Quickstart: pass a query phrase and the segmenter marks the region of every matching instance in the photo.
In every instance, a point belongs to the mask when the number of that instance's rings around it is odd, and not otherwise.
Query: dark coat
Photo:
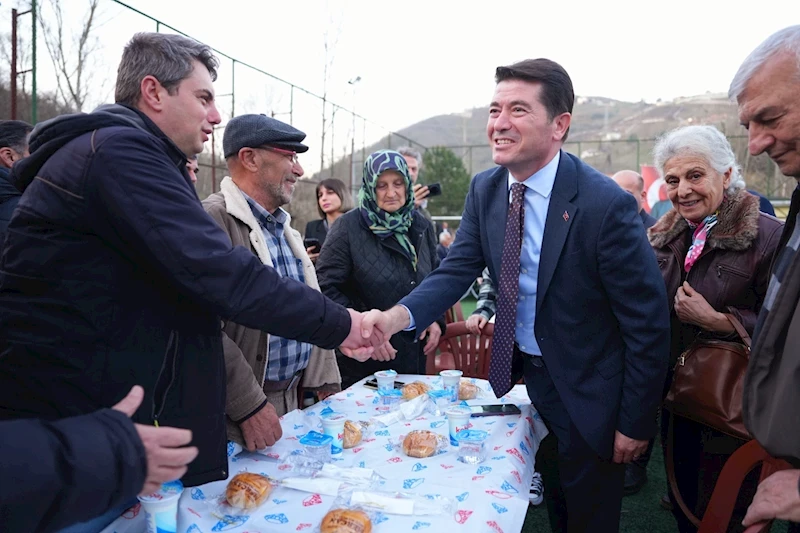
[[[769,282],[771,260],[777,247],[783,225],[779,220],[760,211],[759,199],[745,191],[740,191],[722,203],[716,226],[709,232],[706,243],[700,256],[687,274],[684,269],[684,260],[691,244],[692,231],[685,219],[674,209],[666,213],[648,232],[649,240],[655,251],[665,284],[672,325],[671,361],[675,361],[701,331],[698,326],[680,323],[674,311],[674,298],[680,285],[686,280],[717,311],[734,315],[752,336]]]
[[[325,242],[328,232],[328,228],[326,227],[325,220],[321,219],[317,220],[313,220],[307,223],[304,235],[304,239],[315,238],[319,240],[321,246]]]
[[[361,311],[373,309],[387,310],[415,288],[439,263],[435,250],[436,244],[433,227],[422,215],[415,211],[409,233],[417,254],[418,262],[416,273],[393,235],[382,240],[369,229],[358,208],[339,217],[333,226],[316,264],[317,274],[322,292],[331,299],[343,305]],[[366,376],[379,370],[392,368],[399,373],[425,374],[424,342],[417,342],[411,332],[399,332],[392,337],[391,344],[397,351],[395,361],[383,362],[371,360],[361,363],[344,356],[338,358],[343,387],[347,387]],[[439,324],[444,333],[444,321],[439,317]]]
[[[53,422],[31,419],[0,422],[0,523],[4,532],[43,532],[58,531],[69,525],[91,519],[132,500],[143,487],[147,468],[145,451],[133,423],[122,413],[107,408],[95,413]]]
[[[21,195],[20,191],[10,182],[10,172],[8,168],[0,167],[0,250],[2,250],[2,245],[8,224]]]
[[[647,440],[655,433],[654,419],[667,369],[669,333],[664,286],[632,196],[572,154],[562,151],[548,210],[541,248],[534,329],[546,366],[570,420],[558,421],[565,425],[571,421],[591,448],[602,458],[610,459],[616,430],[634,439]],[[457,235],[444,263],[401,303],[409,308],[419,327],[424,327],[462,296],[487,265],[493,280],[499,279],[509,199],[507,170],[498,166],[473,177]]]
[[[221,317],[278,335],[332,348],[343,341],[351,326],[347,311],[304,285],[282,277],[246,249],[232,246],[226,233],[205,213],[185,170],[186,157],[146,116],[130,108],[114,105],[87,115],[72,115],[38,126],[31,140],[31,156],[13,167],[14,184],[25,190],[8,230],[0,266],[0,419],[33,417],[51,420],[87,413],[115,404],[136,384],[143,386],[146,396],[133,421],[191,429],[199,454],[182,480],[186,486],[227,478],[225,415],[225,372],[221,336]]]
[[[657,220],[643,209],[641,209],[639,214],[645,229],[649,229],[651,227],[655,224]]]

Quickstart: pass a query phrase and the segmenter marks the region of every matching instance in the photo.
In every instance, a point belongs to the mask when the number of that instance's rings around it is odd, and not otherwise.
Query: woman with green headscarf
[[[328,235],[316,264],[321,291],[332,300],[359,311],[374,309],[387,310],[414,289],[439,264],[434,228],[414,207],[414,195],[406,161],[400,153],[389,150],[381,150],[370,155],[365,162],[358,208],[341,216]],[[344,388],[379,370],[394,369],[399,373],[425,374],[425,356],[434,352],[445,326],[442,318],[420,335],[420,341],[415,341],[414,332],[400,332],[377,350],[371,359],[363,363],[337,353]]]

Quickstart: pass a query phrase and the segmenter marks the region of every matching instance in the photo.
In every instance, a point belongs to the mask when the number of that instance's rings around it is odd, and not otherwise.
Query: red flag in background
[[[666,192],[666,188],[663,179],[659,178],[658,173],[655,167],[650,165],[641,165],[641,172],[644,182],[644,189],[646,192],[646,200],[643,207],[650,214],[655,204],[661,201],[669,201]]]

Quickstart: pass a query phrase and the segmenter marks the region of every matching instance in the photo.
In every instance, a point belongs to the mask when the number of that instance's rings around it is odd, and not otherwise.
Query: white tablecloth
[[[374,533],[429,531],[433,532],[470,531],[512,533],[521,531],[528,506],[528,494],[537,448],[547,430],[529,400],[524,386],[518,385],[498,403],[512,403],[521,407],[521,416],[472,417],[473,429],[482,429],[491,433],[487,445],[488,457],[481,465],[468,465],[457,461],[457,448],[449,446],[446,453],[423,459],[409,458],[392,446],[400,436],[414,429],[426,429],[448,436],[448,425],[445,417],[426,414],[410,422],[400,422],[377,431],[362,444],[344,452],[335,465],[372,468],[387,480],[382,490],[409,492],[431,498],[437,495],[449,498],[458,506],[454,515],[407,516],[382,514],[373,525]],[[275,533],[316,530],[336,497],[302,492],[282,487],[276,488],[267,502],[248,516],[223,518],[214,515],[214,506],[208,502],[223,493],[228,482],[223,480],[185,490],[181,498],[178,521],[178,533],[205,533],[223,531]],[[283,438],[274,446],[258,453],[241,452],[230,443],[229,471],[231,476],[242,471],[276,475],[281,460],[300,447],[298,439],[311,429],[322,431],[318,426],[320,412],[327,408],[347,414],[349,419],[367,421],[377,414],[378,395],[361,382],[303,411],[293,411],[282,418]],[[137,505],[105,529],[104,533],[140,533],[144,531],[143,514]],[[435,388],[442,388],[439,376],[401,376],[397,379],[408,383],[416,379],[428,382]],[[490,391],[486,397],[468,401],[469,405],[494,404],[499,402]],[[473,380],[485,391],[492,390],[487,381]]]

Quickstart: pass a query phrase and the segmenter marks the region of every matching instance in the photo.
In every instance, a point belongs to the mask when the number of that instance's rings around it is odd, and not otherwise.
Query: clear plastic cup
[[[444,411],[453,404],[451,397],[450,391],[435,389],[437,390],[432,390],[427,393],[434,407],[431,413],[435,416],[440,416],[444,415]]]
[[[150,494],[137,496],[145,513],[146,528],[147,533],[177,533],[177,526],[178,504],[184,488],[180,481],[176,480],[170,482],[164,483],[158,491]]]
[[[332,437],[315,431],[310,431],[299,440],[307,456],[323,463],[330,463],[332,459],[331,456],[331,445],[333,441]]]
[[[451,393],[452,401],[454,402],[458,401],[458,395],[460,380],[463,374],[462,370],[443,370],[438,374],[441,376],[443,383],[443,388]]]
[[[484,461],[486,457],[485,443],[489,436],[488,432],[481,430],[464,430],[458,433],[457,438],[459,445],[458,460],[467,464],[478,464]]]
[[[334,412],[322,417],[321,418],[324,434],[329,436],[332,438],[331,449],[331,454],[335,456],[342,454],[343,448],[344,426],[347,417],[343,414]]]
[[[389,390],[378,391],[380,401],[378,405],[378,411],[383,412],[389,412],[397,408],[402,402],[402,391],[393,388]]]
[[[457,406],[458,405],[449,407],[445,410],[445,414],[448,418],[450,443],[453,446],[460,446],[457,437],[458,433],[469,428],[469,420],[472,413],[469,407]]]
[[[386,391],[394,389],[394,382],[397,376],[397,372],[393,370],[385,370],[383,371],[379,371],[374,373],[378,386],[378,391]]]

